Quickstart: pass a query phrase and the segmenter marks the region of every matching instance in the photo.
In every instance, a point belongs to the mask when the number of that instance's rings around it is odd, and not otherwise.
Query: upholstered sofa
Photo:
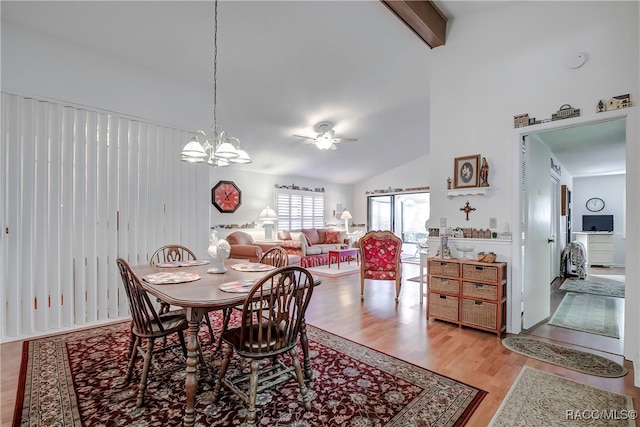
[[[264,252],[273,247],[278,245],[278,243],[268,242],[256,242],[251,234],[241,231],[234,231],[225,238],[231,247],[230,258],[249,260],[251,262],[259,262]],[[293,253],[289,253],[289,265],[300,265],[300,255]]]
[[[296,255],[301,257],[301,267],[310,267],[324,265],[328,264],[328,252],[331,250],[341,249],[344,245],[345,237],[345,231],[322,228],[310,228],[297,231],[282,231],[278,233],[278,237],[281,241],[280,246],[284,248],[290,255]]]

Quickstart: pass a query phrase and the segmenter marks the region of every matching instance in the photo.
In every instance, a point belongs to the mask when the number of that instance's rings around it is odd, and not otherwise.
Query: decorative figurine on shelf
[[[219,239],[215,230],[212,230],[211,234],[210,243],[207,252],[211,259],[212,263],[212,267],[206,271],[207,273],[218,274],[225,273],[227,270],[223,261],[229,257],[231,249],[229,243],[224,239]]]
[[[448,246],[448,237],[444,236],[440,236],[440,246],[437,251],[435,256],[441,258],[446,259],[450,259],[451,257],[451,251],[449,247]]]
[[[447,180],[447,189],[449,190],[451,189],[452,181],[450,177],[448,177]]]
[[[482,159],[482,164],[480,170],[480,187],[489,187],[488,179],[489,171],[489,166],[485,156]]]

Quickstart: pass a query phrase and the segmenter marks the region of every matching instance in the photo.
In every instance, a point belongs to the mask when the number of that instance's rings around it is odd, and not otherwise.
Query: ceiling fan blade
[[[308,139],[314,141],[315,141],[316,138],[308,137],[309,136],[295,135],[295,134],[292,136],[301,138],[306,139]]]
[[[332,139],[333,144],[334,143],[349,142],[353,142],[358,141],[358,138],[336,138]]]

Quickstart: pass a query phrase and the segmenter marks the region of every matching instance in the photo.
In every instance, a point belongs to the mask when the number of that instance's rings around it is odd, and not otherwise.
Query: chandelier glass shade
[[[251,158],[241,145],[239,139],[235,137],[228,137],[225,131],[218,132],[217,123],[217,41],[218,15],[218,0],[215,0],[214,7],[213,70],[213,118],[212,133],[211,140],[207,139],[207,134],[201,130],[196,130],[193,137],[183,148],[181,154],[181,160],[186,162],[195,163],[200,163],[205,162],[214,167],[225,167],[232,163],[239,164],[244,164],[252,162]]]

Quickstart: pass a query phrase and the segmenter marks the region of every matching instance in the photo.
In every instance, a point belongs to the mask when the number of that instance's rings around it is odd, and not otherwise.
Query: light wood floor
[[[610,379],[591,376],[548,364],[513,353],[502,346],[500,340],[495,335],[434,320],[427,321],[425,316],[426,304],[419,304],[418,283],[405,280],[418,275],[419,266],[405,263],[401,296],[398,304],[394,304],[394,291],[392,282],[366,282],[365,287],[365,300],[361,302],[358,275],[332,279],[323,277],[323,283],[315,290],[307,315],[307,323],[436,372],[482,389],[489,392],[467,425],[476,427],[487,425],[523,366],[529,366],[610,391],[629,395],[634,398],[635,409],[639,409],[640,390],[633,386],[632,366],[620,356],[622,339],[615,340],[542,324],[526,333],[569,344],[580,349],[597,353],[625,365],[630,372],[623,378]],[[1,344],[1,426],[11,425],[21,356],[21,342]],[[557,305],[563,293],[556,288],[560,285],[553,283],[552,310]],[[608,268],[604,274],[617,274]]]

